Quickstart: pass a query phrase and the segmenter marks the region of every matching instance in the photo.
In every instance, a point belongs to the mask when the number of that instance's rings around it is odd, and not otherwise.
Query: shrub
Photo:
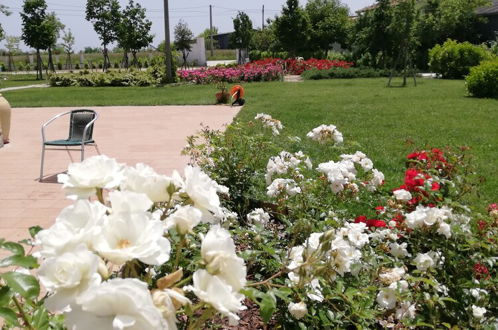
[[[313,69],[305,71],[301,76],[305,79],[310,80],[333,79],[341,79],[364,78],[389,77],[390,71],[388,70],[377,69],[369,68],[343,68],[337,67],[339,68],[333,68],[326,70]]]
[[[471,68],[470,73],[466,78],[466,85],[468,92],[472,95],[476,97],[489,97],[498,98],[498,59],[493,61],[488,61],[484,62],[477,66]]]
[[[429,66],[432,71],[441,75],[446,79],[460,79],[469,73],[470,68],[477,65],[482,61],[491,59],[492,55],[483,47],[474,45],[468,42],[459,43],[453,40],[449,39],[442,45],[437,45],[429,51]]]

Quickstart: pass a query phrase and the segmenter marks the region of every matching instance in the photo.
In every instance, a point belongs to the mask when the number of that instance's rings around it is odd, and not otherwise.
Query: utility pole
[[[170,38],[169,15],[168,0],[164,0],[164,10],[165,32],[165,56],[166,74],[168,82],[169,83],[173,82],[172,61]]]
[[[209,5],[210,15],[210,53],[212,58],[214,56],[213,45],[213,32],[212,15],[212,5]]]
[[[262,6],[262,30],[264,30],[265,26],[265,20],[264,7],[264,3]]]

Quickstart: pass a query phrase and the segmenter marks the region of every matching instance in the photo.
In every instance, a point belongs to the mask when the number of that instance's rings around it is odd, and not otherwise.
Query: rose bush
[[[35,256],[27,255],[22,244],[0,241],[0,246],[13,254],[1,260],[1,267],[12,267],[0,275],[0,311],[7,327],[87,329],[91,327],[121,329],[194,329],[235,325],[239,322],[250,322],[251,327],[320,328],[492,328],[498,325],[498,281],[497,277],[498,205],[489,205],[487,211],[471,210],[462,203],[472,183],[465,150],[426,148],[409,154],[399,184],[386,182],[376,162],[357,149],[358,144],[344,138],[336,126],[330,124],[308,129],[308,137],[287,136],[282,122],[265,114],[258,114],[254,122],[234,124],[224,133],[204,129],[199,137],[190,137],[185,152],[193,159],[183,174],[161,175],[142,163],[131,167],[101,155],[71,166],[67,173],[59,177],[67,196],[77,200],[62,211],[50,229],[31,228],[32,239],[24,241],[25,245],[38,246]],[[322,158],[307,156],[309,145],[320,148]],[[41,297],[38,278],[48,294]],[[37,268],[35,276],[26,271]]]

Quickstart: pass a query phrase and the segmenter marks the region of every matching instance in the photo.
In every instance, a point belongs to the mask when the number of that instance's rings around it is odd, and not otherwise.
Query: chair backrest
[[[68,140],[75,141],[79,141],[83,140],[83,136],[85,127],[96,117],[96,112],[92,110],[84,109],[75,110],[71,111],[70,117],[70,121],[69,134]],[[87,130],[85,140],[92,140],[93,130],[93,123]]]

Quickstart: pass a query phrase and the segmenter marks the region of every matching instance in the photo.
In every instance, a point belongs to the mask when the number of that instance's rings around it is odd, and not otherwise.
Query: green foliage
[[[468,42],[458,43],[457,41],[449,39],[443,45],[437,45],[429,51],[429,65],[431,70],[439,74],[446,79],[460,79],[467,75],[471,67],[478,65],[481,61],[491,59],[491,55],[484,47],[473,45]]]
[[[498,98],[498,60],[495,59],[494,61],[487,61],[483,62],[479,65],[471,68],[470,73],[466,78],[466,85],[468,92],[472,95],[476,97],[483,97]]]
[[[75,74],[53,74],[49,76],[49,82],[52,87],[67,87],[71,86],[86,87],[122,86],[150,86],[155,83],[155,79],[149,74],[145,72],[137,71],[122,72],[110,71],[111,72],[106,72],[83,74],[73,73]]]
[[[276,58],[287,59],[290,55],[286,52],[273,52],[265,51],[253,50],[249,52],[249,57],[251,61],[259,60],[267,58]]]
[[[10,12],[9,12],[7,7],[5,5],[1,4],[0,5],[0,14],[2,14],[8,16],[12,13]],[[0,42],[5,37],[3,28],[1,24],[0,25]]]
[[[182,67],[187,68],[187,60],[189,52],[192,50],[192,43],[194,42],[193,37],[194,36],[192,32],[189,28],[187,23],[182,20],[181,19],[175,27],[174,32],[174,43],[177,50],[181,51],[183,60]]]
[[[239,59],[241,65],[243,61],[240,55],[241,50],[249,48],[252,39],[253,31],[252,21],[246,13],[239,11],[237,15],[233,20],[234,32],[231,36],[231,45],[234,47],[239,49]]]
[[[276,17],[273,23],[275,26],[274,30],[276,37],[283,48],[285,50],[289,52],[291,56],[296,56],[300,54],[300,52],[307,50],[307,45],[310,33],[310,23],[309,18],[305,11],[299,6],[299,0],[287,0],[286,5],[282,8],[282,12],[281,16]]]
[[[390,70],[384,69],[380,69],[357,67],[350,68],[333,68],[326,70],[313,69],[305,71],[301,76],[303,79],[308,80],[335,79],[344,79],[363,78],[367,78],[388,77],[390,74]]]
[[[334,43],[338,43],[344,46],[346,44],[347,36],[347,31],[349,19],[349,8],[343,4],[338,0],[313,0],[307,2],[305,9],[310,21],[310,31],[309,50],[320,50],[326,53],[330,49]]]

